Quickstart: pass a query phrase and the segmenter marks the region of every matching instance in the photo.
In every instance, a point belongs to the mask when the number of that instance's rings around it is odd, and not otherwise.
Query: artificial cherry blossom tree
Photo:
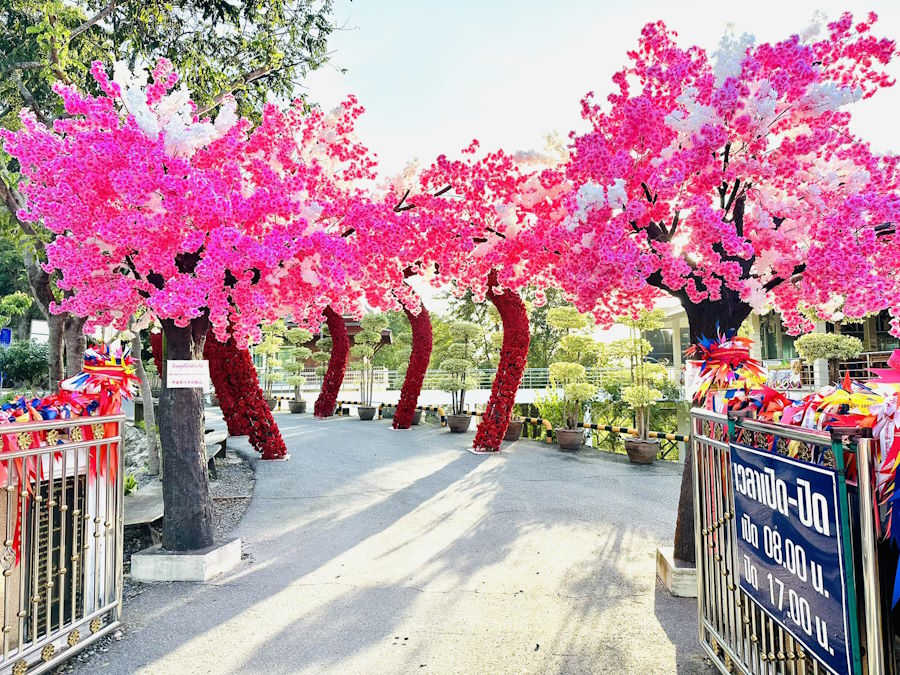
[[[475,450],[497,452],[510,420],[515,397],[526,363],[530,333],[525,305],[519,296],[519,289],[529,285],[546,286],[548,266],[558,257],[555,247],[539,226],[562,208],[559,171],[548,157],[535,155],[512,156],[499,150],[479,156],[477,140],[466,148],[461,159],[453,160],[443,156],[420,174],[420,194],[411,198],[420,231],[426,232],[424,248],[414,260],[425,261],[422,270],[435,270],[431,280],[438,284],[450,281],[456,293],[473,292],[476,301],[490,300],[497,308],[503,324],[503,344],[491,394],[474,440]]]
[[[27,203],[17,216],[26,221],[40,220],[58,236],[47,248],[48,267],[61,270],[60,286],[67,294],[56,309],[91,318],[89,323],[121,327],[138,309],[146,308],[159,319],[166,337],[167,360],[201,359],[205,336],[211,328],[221,342],[232,336],[240,347],[259,335],[259,324],[277,319],[295,307],[312,307],[343,272],[345,250],[314,222],[325,207],[311,199],[313,192],[323,198],[331,193],[321,159],[341,158],[354,151],[339,129],[322,131],[324,116],[317,111],[309,114],[299,101],[286,111],[267,105],[258,128],[236,116],[234,102],[225,97],[215,120],[197,119],[187,90],[175,87],[178,78],[170,63],[161,59],[153,71],[151,82],[117,64],[112,81],[98,62],[91,69],[103,94],[91,97],[66,86],[57,87],[69,116],[47,128],[26,111],[19,133],[3,132],[7,151],[20,160]],[[212,543],[212,511],[208,493],[204,445],[202,392],[198,389],[164,389],[160,400],[165,512],[163,546],[176,550],[201,548]]]
[[[621,310],[621,299],[650,306],[660,293],[677,297],[688,315],[691,340],[737,328],[752,311],[777,310],[791,331],[810,329],[813,316],[825,321],[859,317],[888,308],[894,316],[893,331],[900,334],[900,237],[895,226],[900,216],[898,157],[878,155],[851,128],[850,105],[894,84],[883,69],[898,51],[893,41],[873,36],[874,13],[857,22],[848,13],[826,26],[819,25],[775,43],[757,44],[751,35],[726,35],[711,58],[700,46],[679,47],[675,34],[660,22],[646,25],[626,67],[613,77],[614,90],[600,106],[589,93],[582,102],[582,115],[592,129],[573,138],[564,184],[569,193],[568,209],[547,221],[562,255],[553,269],[557,282],[584,311],[591,310],[606,324]],[[685,468],[675,552],[682,559],[693,560],[689,467]]]
[[[623,294],[650,305],[660,292],[678,297],[687,313],[692,339],[737,327],[753,310],[777,309],[791,330],[810,328],[809,309],[825,320],[857,317],[886,308],[900,313],[900,284],[894,271],[900,261],[895,223],[898,217],[898,157],[878,155],[850,127],[849,105],[893,84],[883,68],[897,52],[895,42],[873,36],[874,13],[858,23],[847,13],[827,26],[818,25],[776,43],[756,44],[753,36],[727,34],[711,58],[700,46],[678,47],[675,33],[659,22],[646,25],[628,65],[613,77],[615,91],[599,106],[589,93],[582,102],[582,113],[592,130],[572,137],[572,156],[567,168],[569,213],[554,222],[561,247],[579,263],[556,265],[557,279],[582,310],[594,310],[604,323],[612,317],[615,300]]]

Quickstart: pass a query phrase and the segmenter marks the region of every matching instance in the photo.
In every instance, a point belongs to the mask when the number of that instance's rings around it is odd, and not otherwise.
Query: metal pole
[[[865,612],[867,671],[870,675],[881,675],[886,672],[882,636],[882,611],[876,542],[875,500],[873,492],[873,482],[872,459],[876,443],[874,439],[861,438],[857,444],[858,480],[860,507],[861,555],[863,573],[863,592],[865,600]]]

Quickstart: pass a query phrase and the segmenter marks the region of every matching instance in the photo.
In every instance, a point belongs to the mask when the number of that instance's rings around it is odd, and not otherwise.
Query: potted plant
[[[662,364],[649,362],[645,359],[652,349],[652,345],[643,336],[643,331],[660,329],[663,325],[664,313],[660,310],[644,311],[636,318],[622,318],[619,322],[629,328],[629,338],[617,341],[609,347],[614,355],[623,358],[628,369],[628,378],[629,384],[622,389],[622,400],[632,408],[634,414],[636,435],[625,440],[625,449],[631,463],[640,464],[651,464],[659,452],[659,440],[649,438],[650,414],[650,407],[663,396],[659,388],[667,378],[667,372]]]
[[[450,357],[440,364],[440,369],[445,373],[439,384],[439,388],[451,394],[452,413],[447,416],[447,424],[452,433],[461,433],[467,431],[471,422],[471,417],[465,410],[465,394],[468,389],[474,388],[477,384],[471,372],[474,368],[474,355],[477,348],[477,341],[482,337],[483,329],[475,323],[462,321],[450,323],[449,330],[453,342],[446,348]]]
[[[262,327],[263,340],[254,348],[255,353],[262,356],[262,381],[265,400],[270,410],[274,410],[278,401],[274,395],[274,383],[284,381],[284,374],[282,370],[282,361],[278,358],[284,348],[284,338],[286,327],[283,320],[279,320],[267,326]]]
[[[583,429],[578,427],[585,404],[597,394],[597,388],[586,380],[586,368],[579,363],[567,362],[550,363],[549,372],[551,388],[550,402],[556,402],[548,418],[555,427],[554,431],[561,449],[569,451],[578,450],[583,443]],[[561,388],[562,398],[557,394]]]
[[[523,429],[524,421],[520,418],[514,416],[510,421],[508,425],[507,430],[503,438],[504,441],[512,442],[517,441],[520,437]]]
[[[354,344],[350,351],[350,356],[358,361],[360,376],[360,404],[357,409],[360,419],[366,421],[374,419],[378,407],[373,404],[374,371],[375,371],[374,357],[383,345],[382,338],[382,331],[388,327],[388,318],[381,314],[368,314],[363,317],[361,321],[362,330],[354,336]]]
[[[829,378],[829,383],[837,385],[840,381],[839,362],[845,360],[854,359],[862,352],[863,344],[858,338],[836,333],[810,333],[799,337],[795,340],[794,345],[802,360],[810,364],[819,359],[824,359],[828,362]]]
[[[309,331],[298,328],[293,328],[286,331],[285,336],[290,346],[289,355],[283,366],[288,375],[286,383],[294,388],[294,399],[289,402],[290,412],[296,414],[305,412],[307,403],[301,399],[301,387],[306,384],[306,377],[300,374],[306,369],[306,363],[312,354],[311,349],[302,345],[312,340],[312,335]]]

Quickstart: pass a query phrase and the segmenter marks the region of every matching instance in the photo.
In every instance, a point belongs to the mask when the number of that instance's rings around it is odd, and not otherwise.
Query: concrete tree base
[[[175,552],[162,550],[159,544],[134,554],[131,560],[131,577],[135,580],[143,582],[182,581],[205,582],[222,573],[235,567],[241,561],[241,539],[235,538],[197,551]]]
[[[681,561],[675,560],[672,547],[657,549],[656,563],[657,575],[671,595],[677,597],[697,597],[697,573],[695,567]]]

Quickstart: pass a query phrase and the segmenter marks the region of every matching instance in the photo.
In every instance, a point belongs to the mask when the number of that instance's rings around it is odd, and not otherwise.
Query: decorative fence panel
[[[122,426],[124,415],[18,423],[11,427],[0,427],[0,530],[3,534],[0,567],[3,573],[0,612],[2,619],[0,672],[18,675],[45,672],[117,627],[121,615],[123,536],[123,471]]]
[[[877,446],[875,440],[725,417],[706,410],[692,410],[692,441],[700,642],[720,672],[747,675],[894,674],[891,633],[876,552],[877,530],[870,461]],[[815,472],[826,482],[832,481],[834,500],[816,535],[828,534],[836,554],[822,559],[824,547],[800,546],[802,525],[795,530],[785,524],[797,512],[800,520],[809,518],[799,491],[794,496],[788,485],[807,486],[802,471]],[[751,470],[742,462],[752,454],[760,462],[789,463],[798,471],[791,484],[790,468],[783,473]],[[749,504],[781,518],[781,528],[755,523],[743,506]],[[846,480],[844,455],[856,458],[859,475],[867,478],[859,486]],[[826,623],[825,618],[832,607],[840,607],[844,618],[841,626]],[[776,568],[765,568],[758,561],[778,561]],[[739,479],[737,498],[734,481]]]

